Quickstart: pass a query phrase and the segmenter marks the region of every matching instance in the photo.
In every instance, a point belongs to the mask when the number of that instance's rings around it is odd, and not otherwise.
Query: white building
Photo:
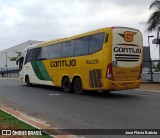
[[[15,61],[10,61],[11,56],[12,57],[15,57],[19,55],[15,52],[20,52],[27,47],[31,45],[43,42],[44,41],[36,41],[30,40],[28,41],[27,41],[23,43],[17,45],[2,51],[0,51],[0,68],[3,69],[1,68],[6,68],[6,63],[7,65],[7,67],[10,68],[14,68],[19,67],[17,66]]]

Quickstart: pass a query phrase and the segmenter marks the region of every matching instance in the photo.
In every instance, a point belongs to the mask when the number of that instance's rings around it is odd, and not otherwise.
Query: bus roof
[[[105,27],[107,28],[103,28],[91,31],[76,35],[64,38],[52,40],[51,41],[43,42],[37,45],[40,47],[47,46],[48,45],[57,43],[65,41],[74,39],[85,36],[96,33],[101,32],[103,32],[107,29],[111,29],[111,27]]]
[[[81,37],[82,37],[96,33],[101,32],[105,32],[106,29],[118,29],[119,28],[130,29],[140,31],[138,30],[133,28],[125,27],[115,26],[111,26],[113,27],[108,27],[102,28],[95,30],[91,31],[76,35],[64,38],[56,39],[44,42],[43,42],[36,44],[32,45],[28,47],[24,50],[23,51],[27,50],[28,49],[36,48],[46,46],[53,44],[58,43],[65,41],[71,40],[74,39]]]

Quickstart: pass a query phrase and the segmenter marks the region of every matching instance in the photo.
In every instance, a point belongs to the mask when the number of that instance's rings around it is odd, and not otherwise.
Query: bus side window
[[[56,43],[58,44],[54,44],[50,46],[50,52],[49,50],[50,53],[49,54],[51,59],[58,58],[60,58],[61,48],[61,43]]]
[[[24,64],[25,64],[29,62],[38,60],[41,49],[42,48],[37,48],[33,49],[27,50],[27,52]]]
[[[89,36],[85,37],[84,37],[77,39],[76,40],[75,52],[75,56],[79,56],[86,55],[88,54],[89,44]]]
[[[104,33],[100,33],[92,35],[91,34],[90,39],[89,53],[90,54],[91,54],[98,51],[102,49],[102,47],[104,40]]]
[[[31,61],[32,59],[32,54],[33,56],[32,50],[27,50],[26,58],[25,59],[25,63],[23,64],[25,64]]]
[[[70,57],[74,56],[75,40],[70,40],[72,41],[63,42],[62,45],[61,57]]]
[[[43,48],[36,48],[32,50],[32,52],[31,61],[35,61],[39,60],[42,49]]]
[[[45,47],[39,48],[38,52],[35,53],[38,53],[37,56],[36,60],[44,60],[49,59],[50,55],[50,47],[49,46]]]

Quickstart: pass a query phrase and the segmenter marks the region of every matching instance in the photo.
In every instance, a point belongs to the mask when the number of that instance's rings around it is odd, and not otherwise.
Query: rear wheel
[[[101,92],[105,95],[110,95],[111,94],[109,90],[104,90]]]
[[[83,94],[83,91],[82,82],[81,78],[76,78],[73,83],[73,87],[74,91],[76,94],[81,94],[79,95]]]
[[[62,87],[65,92],[69,93],[71,90],[71,85],[70,81],[68,77],[64,77],[66,78],[63,78],[62,83]]]

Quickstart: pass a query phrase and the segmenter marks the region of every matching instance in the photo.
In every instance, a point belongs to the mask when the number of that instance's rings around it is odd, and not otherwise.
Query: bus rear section
[[[110,84],[110,88],[108,89],[115,90],[121,90],[138,88],[139,87],[141,82],[142,64],[142,58],[143,48],[142,35],[140,31],[134,29],[126,28],[114,27],[116,28],[112,28],[112,56],[111,63],[108,64],[106,73],[106,77]]]

